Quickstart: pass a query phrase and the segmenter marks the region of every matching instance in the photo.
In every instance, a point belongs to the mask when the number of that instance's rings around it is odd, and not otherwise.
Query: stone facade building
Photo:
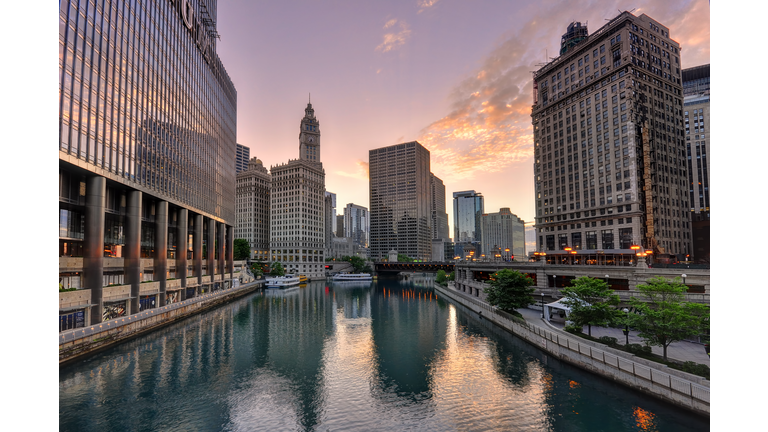
[[[414,141],[376,149],[369,150],[370,224],[370,255],[373,260],[383,259],[391,249],[412,258],[426,261],[431,258],[431,240],[432,234],[430,204],[430,152],[418,142]]]
[[[492,259],[508,261],[513,259],[517,261],[526,261],[525,250],[525,232],[524,221],[512,213],[509,208],[501,208],[499,212],[495,213],[484,213],[481,218],[482,235],[481,250],[487,260]],[[496,257],[497,254],[501,256]]]
[[[260,159],[254,157],[250,161],[246,170],[237,174],[236,183],[236,210],[237,224],[235,230],[235,237],[248,240],[251,251],[250,255],[251,259],[265,261],[269,261],[270,219],[270,204],[271,176]]]
[[[534,73],[534,95],[532,115],[535,158],[534,169],[537,248],[552,259],[569,254],[566,248],[587,253],[602,253],[625,261],[634,259],[633,244],[653,251],[656,256],[684,257],[691,252],[690,196],[688,192],[680,45],[671,38],[668,28],[644,14],[639,16],[624,11],[588,37],[570,31],[563,36],[561,55]]]
[[[324,278],[325,242],[325,174],[320,158],[320,127],[311,103],[307,104],[305,114],[300,123],[299,142],[300,158],[271,168],[272,185],[270,197],[271,201],[270,246],[270,262],[280,262],[289,273],[303,274],[312,279]]]

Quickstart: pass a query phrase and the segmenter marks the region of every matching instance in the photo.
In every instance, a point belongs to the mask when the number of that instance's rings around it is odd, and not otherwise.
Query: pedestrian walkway
[[[669,359],[683,362],[690,361],[710,366],[710,359],[706,352],[703,344],[681,341],[672,343],[667,350],[667,354]],[[626,337],[623,333],[623,329],[617,328],[609,328],[592,326],[592,337],[598,338],[602,336],[608,336],[616,338],[622,346],[626,342]],[[535,325],[541,325],[543,320],[541,317],[541,310],[529,309],[517,309],[522,314],[525,320]],[[644,341],[638,336],[638,332],[630,330],[629,339],[630,344],[634,343],[644,345]],[[549,323],[558,329],[563,330],[565,322],[558,320],[553,320]],[[660,356],[663,354],[662,347],[652,346],[652,352]],[[588,329],[585,325],[583,332],[584,334],[588,334]]]

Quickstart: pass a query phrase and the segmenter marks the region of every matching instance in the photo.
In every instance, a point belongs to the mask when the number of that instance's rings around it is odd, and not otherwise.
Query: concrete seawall
[[[59,334],[59,364],[64,365],[104,350],[118,344],[153,331],[206,310],[216,307],[248,294],[263,286],[264,281],[244,285],[240,287],[219,291],[162,307],[146,310],[139,313],[107,321],[91,326],[66,331]]]
[[[709,381],[697,376],[669,368],[665,365],[654,363],[591,341],[583,341],[560,332],[553,331],[528,323],[519,322],[510,315],[493,307],[477,298],[470,297],[458,291],[435,284],[436,292],[465,307],[518,337],[528,342],[558,359],[694,412],[701,415],[710,417],[710,394]]]

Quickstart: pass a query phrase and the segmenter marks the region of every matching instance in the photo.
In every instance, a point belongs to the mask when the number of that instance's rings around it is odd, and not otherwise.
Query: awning
[[[554,302],[544,305],[544,315],[546,320],[550,322],[550,313],[551,309],[556,309],[565,311],[566,317],[570,314],[571,308],[562,302],[567,299],[564,297]]]
[[[59,309],[60,313],[64,313],[82,309],[85,309],[94,306],[94,304],[82,304],[80,305],[72,306]]]

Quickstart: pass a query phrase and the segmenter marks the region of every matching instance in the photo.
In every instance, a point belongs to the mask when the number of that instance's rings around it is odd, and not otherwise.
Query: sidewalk
[[[703,344],[681,341],[672,343],[667,350],[668,358],[684,362],[691,361],[710,366],[710,360],[706,352]],[[602,336],[607,336],[614,337],[618,340],[620,345],[625,345],[626,337],[623,333],[623,329],[598,327],[592,326],[592,337],[598,338]],[[525,320],[535,325],[546,326],[541,317],[542,312],[540,310],[526,309],[517,309],[523,316]],[[638,336],[636,331],[630,331],[629,338],[629,343],[644,344],[643,340]],[[556,321],[550,321],[550,324],[562,331],[565,322]],[[652,346],[652,352],[660,356],[663,352],[661,347]],[[588,329],[585,325],[583,333],[588,334]]]

